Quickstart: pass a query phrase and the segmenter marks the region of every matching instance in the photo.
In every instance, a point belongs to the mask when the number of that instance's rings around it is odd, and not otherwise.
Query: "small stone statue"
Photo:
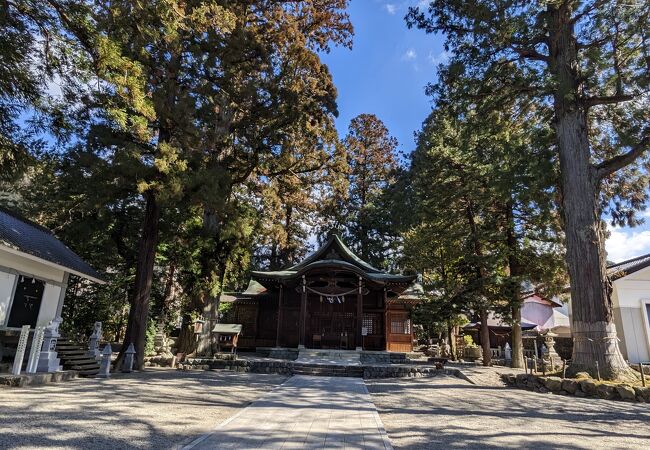
[[[55,372],[61,370],[60,363],[56,349],[57,341],[60,336],[59,331],[59,327],[62,321],[61,317],[56,317],[46,327],[43,334],[43,342],[39,356],[37,367],[37,372]]]
[[[506,343],[504,347],[505,360],[509,361],[512,360],[512,350],[509,344],[510,343]]]

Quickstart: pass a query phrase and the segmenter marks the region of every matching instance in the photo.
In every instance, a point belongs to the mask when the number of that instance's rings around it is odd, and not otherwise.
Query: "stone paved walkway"
[[[233,417],[218,425],[212,433],[200,437],[187,445],[184,449],[249,449],[253,448],[276,449],[293,449],[297,448],[316,449],[392,449],[376,409],[371,400],[363,380],[358,378],[294,376],[282,385],[249,406]]]
[[[474,385],[455,377],[438,376],[431,378],[366,380],[368,388],[395,449],[422,450],[445,449],[522,449],[541,450],[650,449],[650,409],[648,404],[560,396],[494,386]]]
[[[506,385],[501,378],[501,374],[511,374],[524,373],[524,369],[514,369],[509,367],[497,366],[484,367],[479,365],[459,364],[449,363],[444,367],[459,369],[464,377],[473,384],[479,386],[503,387]]]
[[[0,387],[0,449],[23,450],[42,449],[61,450],[172,449],[184,444],[197,436],[210,431],[215,425],[236,414],[286,380],[285,376],[265,374],[253,374],[232,372],[182,371],[163,369],[147,369],[144,373],[114,374],[110,379],[88,378],[36,387],[16,388]]]

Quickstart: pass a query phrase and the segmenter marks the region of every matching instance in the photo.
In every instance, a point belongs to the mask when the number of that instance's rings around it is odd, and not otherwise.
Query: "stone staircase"
[[[302,364],[302,363],[311,364],[337,365],[350,366],[361,366],[360,351],[346,350],[311,349],[300,349],[295,363]]]
[[[332,376],[347,377],[363,377],[363,368],[360,361],[360,352],[347,350],[307,349],[300,349],[298,357],[292,364],[292,374],[297,375]]]
[[[79,376],[86,377],[92,377],[98,375],[100,366],[98,361],[88,354],[88,349],[80,344],[65,337],[62,337],[57,340],[56,350],[60,359],[64,370],[73,370],[77,372]]]
[[[356,365],[328,364],[322,364],[302,363],[294,362],[292,365],[292,374],[295,375],[330,376],[343,377],[363,377],[364,370],[362,366]]]

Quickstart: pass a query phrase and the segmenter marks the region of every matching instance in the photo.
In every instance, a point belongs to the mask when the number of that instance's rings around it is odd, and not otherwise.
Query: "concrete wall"
[[[12,301],[14,287],[18,280],[18,276],[23,275],[39,279],[46,283],[37,321],[37,326],[45,326],[55,317],[61,293],[65,275],[64,271],[14,253],[0,244],[0,328],[5,327],[9,318],[10,305]]]
[[[650,326],[645,309],[645,304],[650,301],[650,267],[617,280],[613,283],[614,287],[612,298],[614,309],[614,316],[622,352],[631,363],[650,361]]]

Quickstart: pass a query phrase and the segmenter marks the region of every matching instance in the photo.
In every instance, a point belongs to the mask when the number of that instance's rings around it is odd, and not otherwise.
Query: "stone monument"
[[[59,327],[62,321],[61,317],[55,317],[44,330],[43,337],[43,344],[40,352],[36,372],[56,372],[62,370],[56,349],[57,341],[60,336]]]
[[[130,343],[127,349],[124,354],[124,359],[122,363],[122,372],[126,373],[130,373],[133,369],[134,359],[134,355],[136,352],[133,343]]]
[[[104,348],[101,354],[100,370],[98,375],[99,377],[110,378],[110,367],[111,363],[112,349],[109,342]]]
[[[99,344],[102,337],[102,322],[95,322],[94,326],[93,331],[89,339],[89,355],[97,360],[101,359],[101,354],[99,350]]]

